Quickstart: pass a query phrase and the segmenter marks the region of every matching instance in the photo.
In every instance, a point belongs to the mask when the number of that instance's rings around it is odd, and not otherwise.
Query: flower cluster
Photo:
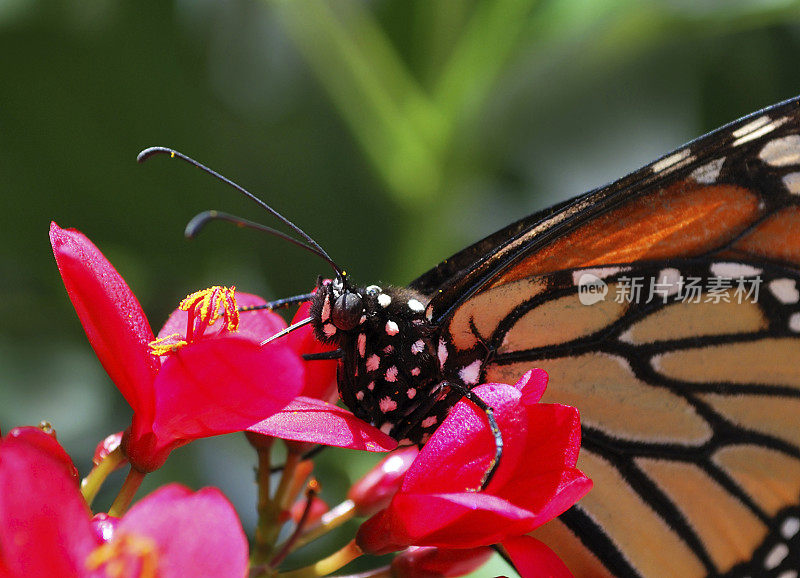
[[[396,553],[390,566],[378,568],[364,576],[460,576],[479,567],[499,548],[522,576],[570,576],[566,567],[548,547],[527,534],[566,510],[589,490],[592,484],[575,466],[580,443],[578,411],[566,406],[538,403],[548,380],[543,370],[529,371],[516,385],[484,384],[473,390],[493,411],[504,441],[502,459],[489,484],[482,483],[496,452],[486,414],[468,401],[459,402],[423,448],[398,448],[394,440],[336,405],[336,360],[307,360],[302,356],[326,351],[307,326],[266,344],[265,340],[288,326],[260,297],[217,286],[187,296],[155,336],[136,297],[114,267],[82,233],[51,225],[50,237],[57,264],[69,296],[98,359],[133,410],[130,425],[97,444],[93,468],[80,482],[77,470],[49,427],[12,429],[0,443],[0,577],[59,576],[169,577],[174,576],[325,576],[361,555]],[[233,507],[219,490],[209,487],[195,492],[177,484],[169,484],[133,503],[144,475],[161,467],[174,449],[201,437],[244,431],[258,456],[259,521],[250,544]],[[308,450],[317,444],[377,452],[395,450],[351,488],[343,503],[331,508],[321,500]],[[352,518],[366,518],[351,541],[336,554],[286,573],[281,566],[287,555]],[[128,474],[108,512],[92,512],[92,500],[112,470],[127,466]],[[286,462],[275,472],[269,456],[277,438],[286,442]],[[308,317],[308,304],[301,306],[295,319]]]

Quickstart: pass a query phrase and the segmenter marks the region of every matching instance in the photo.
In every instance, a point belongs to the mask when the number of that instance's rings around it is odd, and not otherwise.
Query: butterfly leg
[[[481,489],[485,489],[498,469],[502,457],[503,447],[503,442],[501,433],[494,416],[493,409],[471,390],[459,384],[449,383],[450,387],[475,405],[485,413],[488,420],[491,432],[494,438],[495,446],[495,455],[488,470],[485,473],[481,482]]]

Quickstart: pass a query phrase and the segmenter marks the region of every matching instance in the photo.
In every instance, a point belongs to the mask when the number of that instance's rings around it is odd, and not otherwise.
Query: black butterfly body
[[[576,576],[797,576],[800,569],[800,176],[800,99],[792,99],[744,118],[699,139],[612,184],[523,219],[457,253],[404,288],[351,287],[343,277],[318,287],[311,313],[317,337],[341,348],[338,379],[341,398],[355,414],[405,443],[423,443],[464,391],[486,381],[514,383],[527,368],[542,367],[551,377],[544,401],[571,404],[582,412],[583,445],[578,465],[596,482],[590,495],[536,535],[555,549]]]

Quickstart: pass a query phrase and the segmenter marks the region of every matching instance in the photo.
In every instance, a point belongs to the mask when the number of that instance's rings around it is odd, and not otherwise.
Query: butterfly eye
[[[346,331],[352,329],[357,326],[363,313],[363,306],[361,296],[354,292],[346,291],[337,298],[331,312],[331,320],[338,329]]]

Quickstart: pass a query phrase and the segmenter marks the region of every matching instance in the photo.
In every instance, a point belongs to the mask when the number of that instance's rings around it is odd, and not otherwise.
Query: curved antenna
[[[151,157],[160,154],[167,154],[172,158],[178,158],[198,168],[228,185],[250,199],[301,236],[310,246],[318,250],[320,255],[328,261],[334,268],[338,275],[344,278],[344,272],[334,262],[319,244],[299,227],[260,199],[236,183],[190,157],[170,148],[157,146],[144,149],[137,156],[137,162],[142,163]]]
[[[283,232],[273,228],[230,214],[214,210],[208,210],[195,215],[186,226],[184,234],[187,238],[192,239],[211,221],[215,220],[228,222],[238,226],[252,229],[267,233],[287,241],[327,261],[333,268],[336,273],[341,275],[342,273],[337,266],[324,251],[321,251],[316,247],[306,244]]]

